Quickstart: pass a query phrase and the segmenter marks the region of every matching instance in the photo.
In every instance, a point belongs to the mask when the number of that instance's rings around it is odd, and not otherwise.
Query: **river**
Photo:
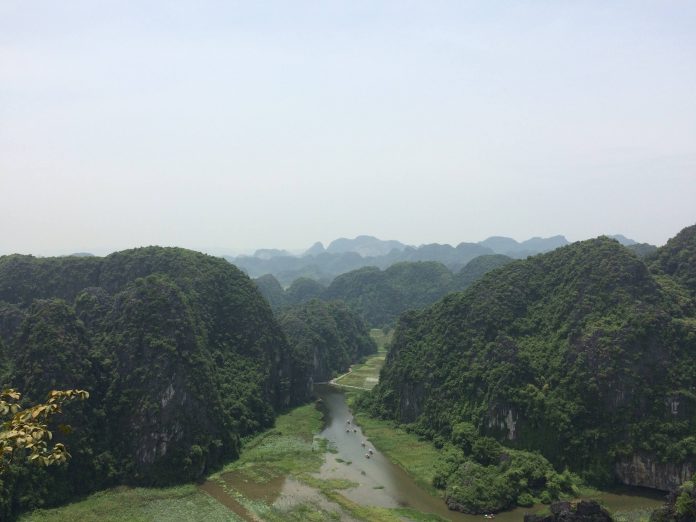
[[[326,461],[320,472],[321,478],[343,478],[359,483],[358,487],[342,491],[344,495],[359,504],[387,507],[409,507],[425,513],[433,513],[449,520],[470,522],[483,520],[482,515],[469,515],[448,510],[442,499],[431,494],[416,484],[412,478],[401,468],[394,464],[367,441],[366,446],[374,452],[368,460],[365,455],[367,449],[360,444],[367,439],[358,425],[345,423],[353,417],[341,391],[328,385],[318,385],[315,391],[324,403],[325,426],[319,436],[329,440],[336,453],[327,453]],[[661,495],[642,491],[628,491],[621,493],[603,492],[598,500],[611,510],[652,509],[662,504]],[[521,521],[525,513],[541,510],[546,506],[539,506],[535,508],[519,508],[497,514],[496,521]]]
[[[352,414],[347,405],[344,393],[330,385],[315,385],[315,393],[320,399],[324,417],[324,426],[318,437],[328,439],[330,451],[325,454],[325,461],[317,475],[320,479],[342,479],[358,483],[357,487],[339,490],[341,494],[359,505],[390,508],[407,507],[425,513],[436,514],[446,520],[471,522],[484,520],[482,515],[471,515],[450,511],[442,499],[421,487],[401,468],[393,463],[372,445],[359,426],[354,424]],[[313,505],[330,513],[338,508],[316,489],[292,477],[276,476],[269,480],[258,483],[235,471],[222,474],[222,482],[209,480],[201,488],[244,519],[254,521],[263,520],[262,516],[255,515],[245,508],[229,493],[230,489],[238,491],[247,499],[284,511],[302,503]],[[642,490],[630,490],[623,492],[604,492],[595,498],[612,511],[625,511],[655,508],[662,504],[664,498],[658,493]],[[546,506],[541,505],[530,508],[519,508],[496,514],[496,520],[504,522],[521,521],[526,513],[543,510]],[[355,520],[348,516],[341,516],[340,520]],[[370,458],[365,457],[371,448]]]

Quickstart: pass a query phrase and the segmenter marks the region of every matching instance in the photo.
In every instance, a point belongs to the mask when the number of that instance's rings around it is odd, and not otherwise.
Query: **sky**
[[[259,248],[305,249],[315,242],[367,234],[411,244],[474,242],[496,234],[518,239],[563,234],[571,241],[613,233],[660,245],[696,218],[696,1],[636,1],[364,1],[68,1],[0,0],[0,254],[60,255],[83,250],[97,254],[151,244],[179,246],[220,254],[247,252]]]

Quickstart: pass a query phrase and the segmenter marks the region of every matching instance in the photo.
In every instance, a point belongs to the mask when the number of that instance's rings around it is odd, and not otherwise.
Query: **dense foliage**
[[[512,258],[499,254],[493,255],[484,255],[475,258],[465,265],[459,272],[454,275],[453,282],[453,289],[457,291],[463,291],[485,275],[486,273],[505,265],[512,261]]]
[[[631,245],[626,245],[628,249],[635,253],[639,257],[644,258],[656,253],[659,248],[653,245],[646,243],[636,243]]]
[[[696,224],[684,229],[657,251],[652,259],[652,267],[658,272],[668,274],[689,290],[693,296],[696,296]]]
[[[686,481],[677,489],[669,494],[665,505],[653,512],[649,522],[693,522],[696,518],[696,474],[691,479]]]
[[[284,289],[276,278],[272,274],[267,274],[254,280],[254,281],[263,297],[267,300],[272,309],[275,311],[279,310],[286,306],[287,302]]]
[[[4,383],[22,390],[28,401],[40,401],[50,389],[78,388],[90,391],[90,400],[73,406],[55,421],[73,426],[73,433],[58,434],[57,441],[67,445],[73,457],[69,465],[54,470],[11,465],[0,486],[0,517],[4,520],[23,508],[58,502],[76,494],[117,483],[164,484],[195,479],[224,460],[237,456],[240,438],[273,424],[275,411],[305,398],[292,395],[291,382],[311,379],[293,359],[290,348],[269,307],[248,277],[224,260],[181,249],[150,247],[116,253],[106,257],[37,258],[14,255],[0,258],[0,374]]]
[[[71,456],[61,442],[52,443],[53,434],[48,428],[48,422],[54,416],[61,413],[63,404],[72,400],[79,399],[83,400],[89,398],[89,393],[83,390],[51,390],[45,402],[33,405],[25,409],[20,406],[21,393],[14,389],[0,390],[0,477],[8,465],[20,459],[46,466],[66,463]],[[70,429],[63,425],[62,430]]]
[[[448,446],[439,474],[435,477],[436,485],[445,488],[445,500],[451,509],[471,513],[487,513],[500,511],[516,506],[529,507],[540,502],[548,504],[563,494],[572,495],[577,494],[580,481],[578,477],[567,471],[559,474],[547,459],[537,453],[504,448],[493,439],[472,434],[463,448],[461,443]]]
[[[322,297],[326,289],[321,283],[309,278],[302,277],[295,280],[290,286],[285,293],[285,305],[295,305],[305,303],[313,299]]]
[[[328,299],[343,300],[372,326],[380,327],[393,323],[398,316],[406,310],[420,308],[437,300],[452,289],[452,274],[443,264],[432,262],[418,262],[416,263],[398,263],[383,271],[373,267],[368,267],[338,276],[331,284],[324,295]]]
[[[508,257],[500,255],[489,255],[475,258],[455,274],[442,264],[434,262],[404,262],[395,264],[384,270],[374,267],[365,267],[339,276],[326,288],[319,283],[307,278],[298,279],[284,292],[278,280],[269,274],[255,280],[259,289],[274,310],[278,312],[289,306],[300,304],[315,298],[343,301],[371,327],[382,327],[393,324],[401,313],[407,310],[418,309],[433,303],[448,293],[465,289],[486,273],[511,261]]]
[[[457,447],[462,453],[438,480],[455,501],[474,511],[480,509],[465,501],[490,472],[485,466],[501,466],[514,459],[512,449],[501,450],[497,445],[540,452],[558,469],[570,468],[597,482],[614,480],[614,463],[637,454],[647,454],[666,462],[694,461],[696,446],[693,435],[696,425],[696,323],[693,300],[677,282],[665,276],[654,277],[639,258],[612,239],[597,238],[509,264],[489,274],[462,293],[452,294],[428,309],[402,315],[379,384],[368,401],[373,412],[408,424],[440,445]],[[511,483],[501,483],[493,500],[501,507],[524,493],[554,496],[548,484],[558,479],[547,476],[541,490],[508,492]],[[680,248],[658,257],[664,267],[694,246],[693,237]],[[680,270],[673,270],[688,284],[689,256]]]
[[[315,299],[288,309],[280,315],[279,322],[292,348],[295,365],[305,369],[297,374],[299,376],[311,375],[311,381],[294,379],[292,385],[293,393],[300,396],[304,393],[308,398],[312,382],[326,382],[337,374],[347,371],[352,363],[365,356],[376,352],[377,346],[370,337],[367,329],[362,319],[340,302],[326,302]]]

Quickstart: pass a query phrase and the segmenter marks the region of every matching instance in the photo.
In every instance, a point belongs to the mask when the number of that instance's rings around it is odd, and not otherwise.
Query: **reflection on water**
[[[626,511],[642,509],[654,509],[664,504],[667,493],[656,490],[644,488],[629,488],[620,488],[610,491],[600,492],[594,499],[598,501],[612,511]]]
[[[328,440],[332,451],[326,454],[326,459],[317,476],[323,479],[344,479],[359,484],[353,488],[341,490],[341,494],[360,505],[391,508],[398,507],[409,507],[424,513],[436,514],[447,520],[472,522],[484,520],[481,515],[469,515],[448,510],[443,500],[418,486],[404,470],[391,462],[374,447],[355,424],[342,392],[328,385],[316,385],[315,392],[320,397],[325,419],[325,425],[319,436]],[[262,502],[284,511],[300,504],[309,504],[340,517],[341,521],[350,522],[351,518],[341,511],[340,507],[326,498],[317,490],[290,477],[271,477],[261,484],[239,470],[223,474],[218,481],[207,481],[202,488],[246,520],[258,520],[227,493],[233,490],[242,494],[246,499]],[[624,511],[640,509],[653,509],[664,501],[659,493],[636,490],[602,492],[596,499],[612,511]],[[538,506],[534,508],[519,508],[496,515],[496,520],[506,522],[523,520],[524,514],[542,510],[546,506]],[[371,448],[370,458],[365,457]]]
[[[346,403],[344,394],[335,388],[324,385],[315,387],[315,392],[323,399],[326,426],[319,435],[328,439],[337,450],[336,454],[327,454],[327,459],[320,472],[320,478],[344,478],[361,484],[357,488],[340,491],[344,495],[355,502],[364,505],[388,507],[409,507],[425,513],[433,513],[452,521],[483,521],[483,516],[469,515],[449,510],[442,499],[431,494],[417,485],[411,477],[401,468],[390,461],[367,441],[367,447],[372,448],[374,453],[369,459],[365,457],[366,450],[360,443],[366,439],[359,427],[353,425],[351,413]],[[495,520],[510,521],[521,521],[525,512],[535,512],[535,509],[520,509],[498,514]],[[351,420],[349,431],[347,432],[347,420]],[[352,463],[349,465],[341,462],[337,459]]]
[[[329,440],[337,453],[329,453],[320,471],[320,477],[325,479],[336,478],[346,479],[359,483],[358,487],[340,492],[358,504],[387,507],[409,507],[425,513],[433,513],[451,521],[483,521],[482,515],[469,515],[449,510],[443,500],[418,486],[404,470],[390,461],[367,441],[367,447],[360,445],[366,438],[359,427],[353,424],[352,415],[346,403],[344,394],[338,389],[325,385],[317,385],[314,391],[322,398],[325,417],[325,426],[320,436]],[[653,509],[662,503],[659,494],[646,496],[645,492],[627,491],[620,493],[602,493],[598,500],[611,510]],[[546,506],[539,506],[534,508],[519,508],[496,515],[496,520],[505,522],[521,521],[526,513],[542,510]],[[374,453],[369,459],[365,456],[367,448],[373,448]]]

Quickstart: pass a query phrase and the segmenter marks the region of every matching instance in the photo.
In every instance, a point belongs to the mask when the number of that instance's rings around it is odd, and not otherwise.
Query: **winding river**
[[[425,513],[436,514],[446,520],[471,522],[484,520],[483,516],[465,514],[448,510],[443,500],[418,485],[403,469],[396,465],[370,444],[369,439],[353,421],[343,393],[336,387],[326,384],[315,386],[315,393],[321,399],[321,405],[324,415],[324,429],[317,435],[328,440],[330,451],[325,454],[325,461],[317,476],[323,479],[343,479],[358,483],[357,487],[339,490],[341,494],[357,504],[389,508],[406,507]],[[222,482],[208,480],[200,487],[245,520],[257,521],[261,519],[247,510],[227,492],[229,488],[239,491],[248,499],[281,509],[291,508],[299,503],[309,503],[333,512],[338,506],[332,503],[317,490],[291,477],[276,477],[269,481],[258,484],[243,477],[236,472],[230,472],[222,475]],[[613,511],[624,511],[655,508],[663,503],[662,495],[645,491],[633,490],[620,493],[602,493],[597,500]],[[531,508],[520,508],[497,514],[495,519],[503,522],[522,521],[525,513],[543,510],[544,505]],[[370,458],[365,457],[371,448]],[[354,520],[349,517],[340,520]]]
[[[344,394],[339,390],[328,385],[318,385],[314,391],[324,401],[325,427],[319,435],[329,440],[335,453],[327,453],[326,461],[320,472],[321,478],[343,478],[359,483],[359,487],[341,491],[344,495],[358,504],[388,507],[409,507],[425,513],[434,513],[448,520],[474,522],[483,520],[482,515],[471,515],[450,511],[442,499],[432,495],[420,486],[401,468],[393,463],[370,444],[360,427],[345,422],[353,417],[346,403]],[[663,503],[661,496],[642,491],[629,491],[621,493],[603,493],[599,500],[611,510],[653,509]],[[539,506],[535,508],[520,508],[497,514],[496,521],[521,521],[525,513],[541,510],[546,506]],[[374,450],[370,458],[366,458],[366,447]],[[367,440],[365,448],[360,443]]]

